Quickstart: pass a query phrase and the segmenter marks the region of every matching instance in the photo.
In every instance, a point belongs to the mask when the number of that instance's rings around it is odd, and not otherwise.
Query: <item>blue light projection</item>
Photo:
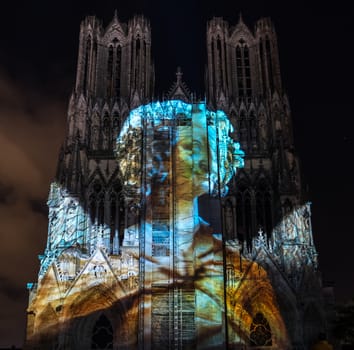
[[[166,322],[162,316],[165,311],[161,309],[161,298],[165,298],[170,288],[178,288],[179,298],[193,300],[194,316],[186,316],[181,318],[188,326],[190,335],[185,335],[192,344],[198,336],[197,344],[205,342],[210,345],[211,340],[201,336],[217,327],[218,331],[214,334],[212,343],[218,346],[223,343],[225,330],[223,317],[225,313],[222,238],[222,232],[214,230],[199,214],[198,198],[205,194],[214,197],[225,196],[228,190],[227,184],[235,174],[237,169],[244,166],[244,153],[230,135],[234,129],[225,113],[221,111],[208,111],[204,103],[188,104],[178,100],[172,100],[144,105],[132,111],[123,125],[117,140],[117,157],[127,205],[135,209],[135,222],[125,229],[125,244],[139,246],[139,256],[144,262],[140,272],[140,281],[146,290],[150,290],[158,287],[160,297],[143,293],[140,303],[144,305],[144,324],[152,333],[154,345],[158,347],[165,342],[169,329],[178,329],[182,326],[176,321]],[[210,209],[216,212],[220,210],[215,201]]]
[[[142,160],[140,156],[141,146],[149,146],[145,133],[144,128],[149,127],[164,135],[169,134],[169,144],[173,147],[188,141],[188,137],[193,137],[193,147],[187,151],[184,157],[187,161],[188,156],[193,164],[197,163],[202,151],[208,152],[201,161],[206,163],[202,171],[208,175],[208,191],[215,194],[220,190],[223,197],[227,192],[227,184],[235,173],[236,169],[244,167],[244,153],[240,148],[239,143],[234,141],[230,136],[234,129],[225,113],[220,110],[215,112],[206,110],[204,103],[192,105],[179,100],[163,101],[140,106],[131,112],[123,125],[117,141],[117,151],[124,184],[129,187],[134,187],[139,192],[142,185],[138,174],[142,166]],[[147,175],[152,176],[157,170],[156,165],[162,160],[157,155],[151,159],[147,159]],[[184,137],[183,132],[177,132],[190,127],[193,133]],[[204,150],[200,149],[202,145]]]
[[[123,191],[125,215],[120,242],[117,236],[110,242],[112,234],[105,223],[98,225],[83,208],[78,199],[56,183],[52,184],[48,201],[49,211],[48,243],[42,258],[38,284],[30,284],[30,308],[36,312],[29,314],[28,329],[29,338],[43,335],[57,337],[59,318],[65,334],[65,326],[70,334],[80,334],[80,330],[70,329],[80,325],[79,320],[99,314],[104,310],[119,310],[121,321],[117,334],[119,346],[135,350],[139,344],[150,342],[149,349],[172,348],[176,340],[191,348],[223,347],[227,333],[229,344],[248,344],[251,330],[258,324],[253,316],[265,317],[271,328],[272,344],[280,349],[287,348],[287,332],[278,308],[274,291],[266,270],[249,255],[240,256],[239,242],[224,240],[221,223],[222,218],[221,197],[226,196],[228,182],[244,164],[244,153],[230,135],[235,130],[223,111],[208,111],[204,103],[188,104],[178,100],[147,104],[131,111],[118,136],[116,151]],[[300,236],[291,227],[294,221],[305,237],[310,229],[303,220],[304,212],[298,211],[296,216],[289,216],[286,223],[278,227],[276,233],[288,236]],[[208,196],[208,209],[220,224],[214,228],[200,215],[199,204],[201,196]],[[257,250],[267,246],[262,236],[253,244]],[[65,336],[58,337],[65,349]],[[284,248],[274,246],[273,250]]]

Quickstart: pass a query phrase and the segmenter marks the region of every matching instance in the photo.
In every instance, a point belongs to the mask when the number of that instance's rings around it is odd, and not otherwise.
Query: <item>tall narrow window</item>
[[[233,208],[231,200],[227,200],[225,204],[224,215],[224,228],[225,238],[228,239],[234,239],[234,221]]]
[[[272,346],[272,334],[270,326],[268,320],[266,319],[262,313],[258,312],[253,319],[250,329],[250,345],[253,346],[257,347],[264,346]]]
[[[241,39],[236,47],[235,56],[236,54],[236,62],[237,84],[238,94],[241,99],[245,98],[249,101],[252,95],[251,75],[250,60],[249,49],[244,40]]]
[[[107,111],[105,113],[103,121],[102,140],[102,147],[103,149],[107,149],[110,148],[111,144],[110,145],[111,139],[111,132],[110,119]]]
[[[269,187],[263,179],[257,186],[256,199],[256,211],[257,225],[257,229],[261,228],[263,232],[264,232],[269,236],[271,233],[273,228],[272,226],[273,224],[271,207],[271,195],[269,191]]]
[[[122,56],[121,47],[119,44],[116,49],[116,57],[115,76],[115,89],[116,97],[120,97],[121,91],[121,64]]]
[[[250,63],[249,50],[248,46],[244,46],[244,52],[243,50],[244,58],[244,66],[245,86],[245,95],[246,95],[248,99],[250,99],[252,95],[251,80],[251,74]]]
[[[118,133],[120,129],[120,123],[119,116],[118,112],[115,111],[113,114],[113,122],[112,127],[113,125],[112,132],[112,141],[113,149],[115,149],[116,145],[116,138],[118,137]]]
[[[113,329],[111,324],[107,317],[103,315],[102,314],[96,322],[93,329],[92,334],[91,348],[94,349],[101,349],[99,350],[108,349],[113,349]]]
[[[266,38],[266,52],[267,66],[269,82],[269,86],[271,91],[273,91],[274,87],[273,67],[272,64],[271,45],[269,38]]]
[[[265,94],[267,90],[266,77],[265,59],[264,54],[264,43],[262,39],[260,40],[259,49],[260,56],[261,74],[263,90],[263,94]]]
[[[111,45],[109,46],[108,55],[107,70],[106,74],[107,88],[107,97],[111,97],[112,92],[113,74],[113,46]]]
[[[117,209],[116,202],[116,198],[114,194],[113,193],[110,199],[110,225],[111,233],[110,238],[111,244],[113,243],[113,239],[115,234],[116,227]]]
[[[236,207],[237,229],[237,237],[242,241],[247,241],[251,237],[252,231],[252,222],[251,201],[251,197],[249,189],[250,186],[247,180],[243,178],[237,180],[237,186],[238,190],[236,196]]]
[[[265,228],[265,219],[264,196],[264,192],[260,190],[258,190],[256,194],[256,207],[257,225],[257,229],[262,229],[264,232]]]
[[[83,84],[83,89],[85,93],[88,87],[89,72],[90,64],[91,42],[91,37],[88,37],[86,44],[85,59],[84,71]]]
[[[221,40],[219,36],[218,35],[217,42],[217,66],[219,70],[219,76],[218,83],[218,87],[221,88],[223,87],[223,82],[224,72],[223,68],[222,51]]]
[[[142,70],[143,74],[142,75],[142,90],[144,95],[145,95],[146,85],[146,71],[147,71],[146,67],[147,57],[146,59],[147,53],[147,46],[145,41],[143,41],[143,66]]]
[[[94,88],[96,83],[96,74],[97,56],[97,42],[94,42],[93,46],[91,71],[90,84],[91,90],[92,92]]]
[[[103,190],[101,184],[98,182],[94,182],[91,187],[90,191],[89,204],[89,209],[90,213],[91,221],[92,224],[96,223],[100,223],[100,216],[102,216],[101,212],[100,214],[100,210],[102,211],[102,209],[100,209],[100,202],[103,195]]]
[[[244,81],[243,73],[243,69],[241,49],[239,45],[236,48],[236,58],[237,84],[239,95],[240,98],[244,97],[244,90],[243,79]]]
[[[134,76],[135,69],[134,62],[134,42],[132,39],[130,46],[130,88],[133,89],[134,87],[133,85],[135,77],[134,79]]]
[[[244,110],[240,112],[239,127],[239,133],[240,137],[239,137],[242,148],[246,150],[248,149],[248,137],[247,133],[248,133],[247,129],[247,125],[246,114]]]
[[[217,76],[216,67],[215,50],[215,41],[213,40],[211,44],[211,49],[212,67],[212,90],[215,95],[215,93],[217,85]]]
[[[135,47],[136,51],[135,58],[135,89],[139,88],[138,87],[140,76],[139,78],[140,68],[140,39],[139,36],[136,40],[136,44]]]
[[[236,198],[236,208],[237,228],[237,238],[241,241],[243,242],[245,239],[244,218],[244,212],[242,204],[243,200],[242,197],[243,197],[241,192],[238,192]]]
[[[119,186],[120,185],[116,184],[112,186],[109,200],[110,204],[110,244],[112,248],[112,252],[115,253],[115,249],[114,244],[115,244],[115,239],[118,240],[116,243],[117,248],[119,245],[119,212],[119,201],[118,196],[119,190]]]
[[[268,236],[271,235],[273,228],[273,222],[272,203],[272,198],[270,193],[268,191],[265,195],[265,229]]]
[[[257,129],[256,116],[254,111],[252,109],[251,112],[249,114],[249,126],[248,128],[249,132],[249,136],[248,134],[250,144],[252,147],[252,149],[255,149],[257,146]]]
[[[249,240],[254,236],[253,228],[252,215],[252,206],[251,195],[249,191],[250,190],[247,190],[244,195],[244,205],[245,219],[245,223],[246,239]]]
[[[96,194],[94,193],[92,193],[89,198],[89,210],[91,222],[93,225],[96,221],[97,214],[96,211],[96,200],[97,202]]]
[[[98,223],[99,225],[103,225],[105,220],[104,216],[105,210],[104,199],[103,194],[100,194],[100,196],[98,204]]]

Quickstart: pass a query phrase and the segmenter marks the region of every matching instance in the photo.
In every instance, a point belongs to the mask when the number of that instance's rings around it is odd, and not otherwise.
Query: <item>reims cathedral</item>
[[[116,15],[107,27],[93,15],[81,22],[76,82],[68,107],[66,139],[60,152],[55,180],[51,185],[48,199],[49,217],[47,246],[40,258],[38,283],[29,283],[26,349],[250,349],[305,350],[328,325],[325,301],[312,234],[310,205],[304,198],[298,159],[294,146],[291,114],[288,100],[282,86],[275,29],[269,18],[260,18],[251,29],[240,18],[234,27],[219,17],[207,22],[206,45],[205,100],[198,100],[183,81],[182,71],[177,68],[176,79],[161,101],[154,97],[154,66],[151,54],[153,42],[149,20],[137,15],[127,23],[121,23]]]

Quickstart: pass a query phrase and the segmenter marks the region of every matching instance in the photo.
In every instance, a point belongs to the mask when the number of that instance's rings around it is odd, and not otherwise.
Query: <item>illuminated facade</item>
[[[180,70],[165,102],[152,101],[154,86],[154,69],[151,59],[151,35],[149,22],[144,17],[135,17],[125,25],[115,16],[105,29],[95,17],[87,17],[81,24],[78,65],[75,89],[69,103],[67,136],[59,157],[56,180],[51,186],[48,202],[49,212],[48,240],[41,262],[38,283],[28,283],[29,297],[26,349],[219,349],[229,347],[235,349],[306,349],[308,345],[326,325],[316,253],[312,238],[310,205],[303,202],[298,160],[293,145],[290,111],[287,98],[282,90],[275,32],[269,19],[259,19],[252,33],[241,19],[233,29],[220,18],[213,18],[207,25],[207,101],[195,101],[183,82]]]

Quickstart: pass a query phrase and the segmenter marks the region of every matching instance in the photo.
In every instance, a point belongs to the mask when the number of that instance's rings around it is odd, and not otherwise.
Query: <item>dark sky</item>
[[[276,3],[265,1],[162,1],[73,1],[13,1],[0,11],[0,251],[0,346],[22,345],[25,331],[25,313],[27,301],[26,282],[36,281],[39,266],[37,255],[43,252],[46,239],[47,221],[45,204],[50,182],[54,177],[58,151],[64,136],[67,104],[75,79],[80,21],[87,15],[95,14],[108,24],[116,9],[121,20],[126,21],[135,13],[143,13],[151,20],[153,52],[158,92],[167,91],[174,80],[177,66],[181,66],[188,86],[200,96],[204,96],[203,81],[205,62],[205,38],[206,22],[214,16],[221,16],[235,25],[241,10],[245,22],[252,28],[255,21],[262,16],[271,16],[277,30],[283,84],[289,96],[295,128],[295,143],[302,162],[305,184],[308,188],[312,205],[313,231],[324,281],[335,281],[336,297],[340,302],[354,296],[354,265],[352,260],[354,243],[353,214],[354,209],[353,143],[353,32],[354,16],[352,11],[336,2],[330,6],[298,1]]]

